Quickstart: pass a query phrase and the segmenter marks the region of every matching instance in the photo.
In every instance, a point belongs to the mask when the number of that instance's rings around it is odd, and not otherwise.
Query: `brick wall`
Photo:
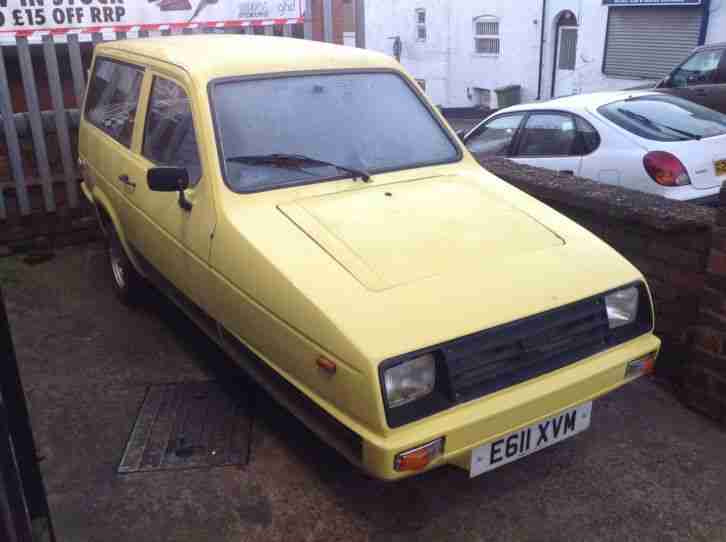
[[[690,406],[726,423],[726,192],[722,193],[722,206],[718,209],[706,208],[575,177],[560,175],[555,172],[521,165],[502,159],[481,159],[482,165],[491,172],[554,208],[599,236],[631,261],[646,276],[654,298],[656,317],[656,334],[664,341],[657,372],[672,381],[681,398]]]

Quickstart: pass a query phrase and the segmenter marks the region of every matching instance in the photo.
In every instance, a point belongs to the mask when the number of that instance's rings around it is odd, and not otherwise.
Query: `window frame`
[[[501,24],[501,18],[493,15],[481,15],[473,19],[473,28],[472,28],[474,44],[474,54],[478,56],[491,57],[500,57],[502,53]],[[482,40],[496,40],[497,46],[497,53],[479,51],[479,42]],[[492,23],[496,24],[496,34],[485,33],[481,35],[478,31],[478,24]]]
[[[473,138],[481,134],[482,130],[488,127],[489,124],[497,120],[507,117],[522,115],[522,119],[517,127],[507,150],[506,154],[496,156],[512,157],[515,149],[516,151],[516,142],[518,142],[520,132],[524,123],[528,117],[528,111],[513,111],[499,114],[487,119],[469,132],[464,139],[464,144],[468,147],[468,141]]]
[[[342,69],[307,70],[277,72],[266,74],[259,74],[240,76],[226,76],[213,79],[207,83],[207,100],[209,105],[212,121],[219,173],[223,179],[225,185],[232,193],[241,195],[260,193],[275,190],[279,190],[324,183],[350,178],[350,174],[344,172],[334,176],[287,184],[282,186],[268,186],[251,190],[236,190],[228,180],[225,164],[223,144],[220,131],[219,121],[213,98],[215,89],[217,85],[236,82],[322,75],[351,74],[391,74],[397,76],[414,94],[452,145],[455,151],[455,156],[450,160],[441,162],[433,161],[416,163],[390,168],[370,170],[371,175],[376,175],[461,162],[464,158],[464,154],[460,140],[445,125],[440,119],[435,109],[415,82],[404,76],[400,71],[389,68],[348,68]]]
[[[94,57],[90,72],[88,83],[88,87],[84,93],[82,116],[82,120],[100,131],[106,136],[129,151],[133,150],[134,138],[134,134],[138,126],[139,111],[143,102],[144,86],[144,79],[148,71],[146,66],[123,60],[118,59],[110,55],[100,54]],[[92,121],[88,116],[89,104],[88,102],[90,86],[95,76],[99,61],[105,61],[130,68],[140,72],[141,77],[133,120],[133,127],[128,145],[121,141],[102,126]]]
[[[428,41],[427,20],[427,8],[416,8],[414,12],[415,16],[415,36],[417,42],[424,43]],[[423,15],[423,22],[421,22],[420,15]],[[423,37],[421,37],[421,30],[423,30]]]
[[[201,148],[199,142],[196,116],[194,113],[193,101],[190,97],[189,89],[179,79],[150,69],[148,75],[151,79],[149,84],[145,102],[144,122],[141,131],[139,150],[138,154],[150,163],[153,167],[162,166],[168,166],[171,164],[163,164],[155,161],[144,153],[144,145],[146,140],[148,119],[151,112],[151,104],[154,88],[155,79],[160,78],[171,82],[183,90],[187,97],[190,112],[192,119],[192,130],[194,131],[196,148],[200,171],[199,176],[195,179],[190,179],[189,189],[196,187],[204,176],[204,167],[202,157]]]
[[[551,109],[526,110],[525,117],[519,127],[513,141],[513,148],[510,157],[515,158],[563,158],[567,157],[576,158],[580,158],[591,155],[599,149],[602,143],[602,137],[595,126],[581,115],[570,111]],[[556,115],[561,115],[570,117],[574,123],[576,132],[578,131],[578,122],[582,122],[593,130],[597,137],[597,143],[587,152],[553,155],[552,154],[542,155],[521,154],[521,150],[522,138],[525,131],[526,124],[532,116],[545,114]]]

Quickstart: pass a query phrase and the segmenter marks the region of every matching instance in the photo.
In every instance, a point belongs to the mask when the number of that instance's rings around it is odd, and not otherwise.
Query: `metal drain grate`
[[[148,391],[117,471],[124,474],[128,473],[178,469],[184,469],[247,464],[249,455],[250,417],[244,396],[234,398],[213,381],[152,386]]]

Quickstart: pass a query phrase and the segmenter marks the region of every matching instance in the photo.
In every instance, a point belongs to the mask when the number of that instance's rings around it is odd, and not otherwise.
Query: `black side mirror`
[[[661,82],[656,85],[656,88],[668,88],[672,86],[672,76],[668,74]]]
[[[455,131],[456,134],[461,141],[464,141],[464,138],[468,132],[468,130],[464,129],[460,129]]]
[[[155,167],[150,169],[147,174],[147,181],[150,190],[161,192],[179,192],[179,204],[182,209],[191,211],[192,205],[185,197],[184,190],[189,187],[189,176],[188,172],[185,168],[175,167]]]

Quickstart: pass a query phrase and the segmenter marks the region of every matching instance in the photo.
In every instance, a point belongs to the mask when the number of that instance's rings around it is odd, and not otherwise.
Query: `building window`
[[[483,16],[474,19],[474,38],[475,52],[479,54],[494,55],[499,55],[501,50],[500,35],[500,23],[497,18],[489,16]]]
[[[422,79],[416,79],[416,82],[419,86],[423,92],[426,92],[426,80]]]
[[[416,35],[417,41],[421,42],[425,42],[427,39],[426,14],[426,10],[422,8],[415,10],[416,22]]]

